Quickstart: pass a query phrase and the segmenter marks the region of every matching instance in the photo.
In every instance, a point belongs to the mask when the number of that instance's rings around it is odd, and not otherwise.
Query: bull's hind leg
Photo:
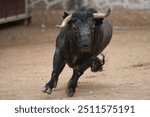
[[[74,95],[76,87],[77,87],[77,83],[79,78],[84,72],[87,68],[89,68],[93,60],[92,56],[91,58],[90,58],[79,67],[73,70],[73,74],[69,82],[68,83],[66,91],[67,95],[70,97]]]
[[[42,91],[45,93],[51,94],[53,88],[56,88],[58,80],[58,78],[64,67],[65,66],[65,62],[63,60],[63,56],[62,58],[61,53],[59,49],[56,49],[54,56],[53,63],[53,71],[52,72],[50,81],[46,84]]]

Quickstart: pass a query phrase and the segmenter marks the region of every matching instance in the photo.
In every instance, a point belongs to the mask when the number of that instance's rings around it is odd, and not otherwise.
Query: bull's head
[[[66,26],[67,24],[71,25],[71,29],[72,31],[75,35],[77,40],[77,44],[79,47],[82,53],[83,52],[90,52],[92,49],[92,38],[96,21],[95,19],[102,19],[108,16],[109,16],[110,12],[110,9],[109,9],[106,14],[100,13],[94,13],[90,11],[86,10],[81,11],[77,11],[70,15],[66,13],[65,12],[64,16],[65,14],[64,19],[61,25],[55,25],[59,28],[62,28]]]

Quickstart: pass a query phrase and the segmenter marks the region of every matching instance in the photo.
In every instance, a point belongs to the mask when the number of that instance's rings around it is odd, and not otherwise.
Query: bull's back
[[[104,19],[99,31],[99,34],[102,34],[102,37],[98,39],[102,39],[102,40],[99,46],[100,46],[99,50],[99,54],[100,53],[106,48],[110,41],[112,37],[112,31],[113,33],[112,25],[111,21],[107,19]]]

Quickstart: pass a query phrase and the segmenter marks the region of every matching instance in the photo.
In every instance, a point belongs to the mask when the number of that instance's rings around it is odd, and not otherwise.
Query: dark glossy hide
[[[97,12],[95,9],[91,8],[84,7],[79,9],[72,14],[72,18],[71,20],[67,25],[67,26],[62,29],[61,30],[57,38],[56,43],[56,48],[53,61],[53,69],[50,81],[47,83],[43,90],[43,92],[45,92],[49,94],[51,93],[53,88],[57,87],[58,77],[59,75],[63,69],[66,63],[67,64],[73,69],[73,74],[69,82],[68,81],[67,89],[66,91],[68,96],[72,96],[74,95],[77,84],[79,77],[83,74],[85,70],[89,68],[89,67],[93,68],[95,68],[90,66],[96,66],[96,65],[100,66],[93,70],[90,70],[95,72],[100,70],[102,66],[101,61],[97,56],[102,52],[109,43],[111,39],[112,35],[112,26],[111,22],[107,19],[94,19],[93,14]],[[64,19],[68,14],[64,13]]]

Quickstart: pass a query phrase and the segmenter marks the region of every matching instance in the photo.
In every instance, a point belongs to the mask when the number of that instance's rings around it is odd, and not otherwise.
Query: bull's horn
[[[71,19],[72,15],[68,15],[63,21],[61,25],[56,25],[57,28],[62,28],[66,26],[67,24]]]
[[[108,17],[110,15],[111,9],[109,8],[106,14],[100,13],[95,13],[93,14],[95,19]]]

